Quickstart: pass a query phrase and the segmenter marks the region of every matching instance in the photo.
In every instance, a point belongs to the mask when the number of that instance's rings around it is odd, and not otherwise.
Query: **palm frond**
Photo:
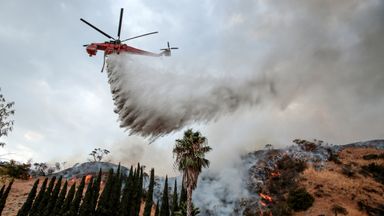
[[[201,135],[201,133],[197,131],[193,133],[192,129],[189,129],[184,132],[184,135],[182,139],[177,139],[175,142],[175,146],[173,150],[173,154],[175,158],[174,167],[183,172],[184,179],[187,185],[191,185],[194,189],[196,186],[198,177],[202,170],[202,168],[206,168],[209,167],[210,163],[205,157],[206,153],[212,150],[212,148],[208,146],[207,138]]]

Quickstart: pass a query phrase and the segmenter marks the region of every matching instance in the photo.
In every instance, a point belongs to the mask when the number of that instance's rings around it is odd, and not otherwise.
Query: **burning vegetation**
[[[341,146],[330,145],[318,140],[310,141],[296,139],[293,143],[297,144],[286,149],[258,151],[248,155],[247,158],[255,158],[256,163],[250,167],[248,175],[248,190],[255,196],[250,196],[240,204],[244,208],[243,215],[352,215],[383,215],[384,190],[383,181],[384,162],[382,156],[384,149],[382,145],[372,145],[368,142]]]

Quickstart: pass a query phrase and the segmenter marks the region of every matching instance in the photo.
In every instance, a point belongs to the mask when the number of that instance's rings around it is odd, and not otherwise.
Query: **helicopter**
[[[104,59],[102,69],[103,72],[105,64],[106,57],[111,54],[129,53],[129,54],[149,56],[155,57],[166,56],[171,56],[171,50],[179,49],[176,47],[171,47],[169,42],[167,42],[167,47],[162,49],[160,53],[155,53],[135,48],[136,47],[129,46],[122,42],[124,42],[141,37],[159,33],[157,31],[144,34],[132,37],[122,40],[120,39],[122,23],[124,9],[122,7],[120,11],[120,16],[117,37],[117,39],[111,36],[90,23],[82,18],[80,20],[111,40],[103,43],[94,43],[82,45],[86,47],[86,51],[90,57],[95,56],[98,50],[104,51]]]

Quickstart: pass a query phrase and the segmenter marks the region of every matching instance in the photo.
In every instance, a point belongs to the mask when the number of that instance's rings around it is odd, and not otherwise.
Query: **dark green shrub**
[[[307,168],[307,165],[304,160],[294,159],[286,155],[278,161],[277,160],[277,165],[278,169],[283,170],[290,170],[294,171],[299,172],[299,173],[303,171]]]
[[[304,211],[310,208],[313,204],[314,200],[315,200],[313,196],[307,192],[305,188],[300,188],[295,190],[294,190],[289,193],[288,196],[287,202],[289,207],[295,211]]]
[[[272,206],[271,211],[272,215],[290,216],[292,215],[292,209],[288,206],[286,202],[280,202]]]
[[[371,160],[380,159],[384,159],[384,153],[382,154],[377,155],[379,154],[372,154],[364,155],[363,158],[365,160]]]
[[[175,212],[175,216],[186,216],[187,214],[187,208],[186,203],[182,203],[179,208],[179,211]],[[194,206],[193,202],[192,205],[192,210],[191,215],[194,216],[198,216],[196,215],[200,214],[200,212],[199,208]],[[160,214],[161,216],[161,211]]]
[[[342,164],[342,163],[339,158],[337,152],[333,151],[331,148],[327,147],[326,146],[326,150],[328,153],[328,161],[331,161],[335,163],[336,164]]]
[[[367,166],[362,166],[362,170],[363,174],[367,174],[367,173],[371,174],[374,179],[382,184],[384,184],[384,165],[379,165],[375,163],[371,163]]]
[[[318,146],[318,145],[313,142],[308,141],[306,140],[296,139],[292,141],[297,144],[302,150],[312,152],[316,150]]]
[[[28,179],[29,177],[29,173],[31,165],[32,164],[26,164],[17,162],[13,160],[8,161],[10,162],[1,162],[0,166],[2,169],[1,175],[2,174],[8,175],[11,177],[21,179]]]
[[[296,181],[297,173],[293,171],[294,172],[288,171],[284,171],[286,172],[282,172],[280,176],[269,180],[267,184],[268,189],[271,194],[281,194],[287,192],[293,188],[295,188],[297,184]]]
[[[334,212],[335,216],[337,216],[339,214],[347,215],[348,213],[348,211],[343,207],[339,205],[335,204],[332,206],[332,212]]]
[[[341,173],[348,177],[353,177],[355,174],[353,170],[351,165],[343,165],[341,171],[343,172]]]
[[[357,202],[360,211],[363,211],[367,213],[367,214],[371,216],[371,215],[376,216],[376,215],[379,216],[384,215],[384,204],[381,204],[377,206],[372,206],[367,203],[367,201],[361,200]]]
[[[306,162],[302,160],[294,159],[288,156],[283,156],[281,159],[276,162],[277,166],[277,169],[280,173],[280,175],[276,177],[271,178],[268,182],[268,188],[269,192],[276,195],[284,193],[289,191],[296,187],[297,183],[296,184],[296,179],[300,172],[304,171],[307,167]]]

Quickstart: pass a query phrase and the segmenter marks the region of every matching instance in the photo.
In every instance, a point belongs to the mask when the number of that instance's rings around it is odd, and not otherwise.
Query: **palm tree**
[[[188,129],[184,134],[183,139],[177,139],[173,152],[174,156],[176,156],[175,165],[179,171],[183,172],[183,184],[187,190],[187,216],[191,216],[193,208],[192,205],[192,191],[196,188],[197,184],[198,177],[201,172],[203,167],[209,167],[209,160],[204,158],[206,153],[212,150],[207,143],[207,139],[201,135],[201,133],[197,131],[193,133],[192,129]]]

